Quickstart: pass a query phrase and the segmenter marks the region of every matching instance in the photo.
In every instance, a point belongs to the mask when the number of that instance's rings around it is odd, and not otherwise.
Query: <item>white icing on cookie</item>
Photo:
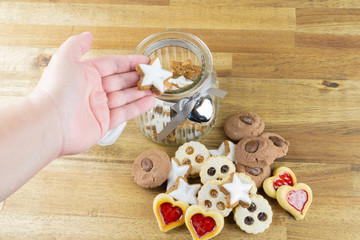
[[[192,184],[187,183],[183,177],[178,177],[177,184],[168,191],[166,193],[171,196],[177,200],[183,201],[193,205],[198,203],[196,196],[201,186],[201,184]]]
[[[163,69],[161,65],[160,61],[157,57],[156,59],[152,64],[152,65],[143,64],[139,64],[139,66],[144,74],[143,81],[142,79],[141,86],[147,86],[152,85],[156,88],[161,92],[164,92],[165,88],[164,85],[164,81],[169,78],[173,76],[172,72]]]
[[[169,189],[175,185],[176,179],[180,176],[186,178],[185,176],[188,173],[191,166],[189,165],[179,165],[179,163],[173,158],[171,158],[171,170],[168,177],[167,182],[167,186],[166,190],[168,191]]]
[[[233,177],[231,182],[223,184],[222,186],[231,194],[227,196],[230,197],[230,205],[232,205],[239,201],[245,202],[246,203],[250,205],[251,201],[249,197],[249,193],[254,184],[251,182],[246,178],[242,178],[240,174],[235,173],[231,175],[233,176]]]
[[[173,84],[177,86],[175,87],[182,88],[183,88],[187,86],[192,84],[194,82],[192,81],[187,79],[183,76],[181,76],[175,79],[176,78],[173,78],[169,79],[168,82]]]
[[[262,232],[269,227],[272,221],[272,215],[273,215],[271,207],[268,201],[260,195],[251,195],[250,198],[252,203],[249,208],[244,208],[239,205],[234,210],[234,219],[239,227],[243,230],[248,233],[256,234]]]
[[[229,158],[231,160],[236,164],[237,164],[237,162],[235,156],[235,146],[237,145],[232,142],[227,140],[220,145],[218,149],[210,150],[209,151],[212,156],[216,156],[217,155],[221,156],[223,155]],[[230,152],[226,155],[225,155],[226,149],[227,146],[230,150]]]

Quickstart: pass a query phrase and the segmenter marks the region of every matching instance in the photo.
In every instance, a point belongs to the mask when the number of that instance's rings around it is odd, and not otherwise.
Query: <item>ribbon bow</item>
[[[174,130],[188,115],[192,111],[196,104],[200,101],[202,97],[209,95],[224,98],[228,91],[224,91],[217,88],[212,88],[216,81],[216,79],[212,73],[211,75],[210,80],[205,83],[201,89],[197,91],[194,95],[190,97],[184,98],[178,101],[172,108],[175,112],[177,112],[176,116],[172,119],[158,135],[158,141],[160,142]]]

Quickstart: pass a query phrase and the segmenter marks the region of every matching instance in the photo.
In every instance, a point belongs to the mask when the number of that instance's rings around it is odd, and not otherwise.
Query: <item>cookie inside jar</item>
[[[182,32],[174,31],[166,31],[152,35],[139,44],[134,54],[145,55],[152,59],[159,58],[162,68],[173,73],[173,77],[164,81],[166,90],[162,95],[157,97],[155,106],[147,112],[136,118],[137,124],[144,135],[152,141],[165,145],[176,146],[194,140],[198,140],[210,131],[216,120],[218,111],[218,101],[216,97],[208,95],[201,95],[200,101],[197,97],[195,106],[191,108],[191,112],[178,124],[174,130],[169,130],[170,134],[163,139],[158,139],[159,134],[172,120],[182,110],[171,108],[176,104],[192,97],[197,93],[205,86],[207,82],[216,83],[212,86],[217,88],[217,82],[213,68],[213,62],[211,54],[206,45],[194,35]]]

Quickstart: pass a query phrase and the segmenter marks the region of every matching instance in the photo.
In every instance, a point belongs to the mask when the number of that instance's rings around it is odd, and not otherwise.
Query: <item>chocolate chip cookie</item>
[[[264,122],[260,117],[260,116],[255,113],[249,112],[246,112],[234,115],[228,119],[225,123],[224,128],[225,133],[229,138],[233,140],[238,141],[245,138],[254,137],[260,135],[263,131],[265,127],[265,123]]]
[[[166,181],[170,172],[171,168],[171,164],[169,156],[163,151],[155,149],[151,149],[144,152],[139,155],[135,160],[133,165],[132,174],[135,182],[140,186],[146,188],[154,188],[160,185]]]
[[[253,168],[262,168],[268,166],[273,163],[278,155],[278,150],[273,147],[274,143],[270,139],[261,137],[254,137],[250,138],[246,138],[242,140],[236,145],[235,150],[235,156],[237,163],[246,166]]]
[[[263,181],[271,175],[271,170],[270,166],[267,166],[263,168],[253,168],[245,166],[241,164],[237,164],[236,169],[236,171],[240,173],[244,173],[249,176],[250,176],[252,180],[256,183],[256,187],[259,188],[262,186]]]
[[[270,139],[273,143],[273,147],[276,149],[278,154],[277,154],[276,158],[280,158],[285,156],[287,154],[289,147],[290,143],[284,139],[284,138],[279,135],[274,133],[270,133],[266,132],[267,133],[263,133],[259,136],[261,137]]]

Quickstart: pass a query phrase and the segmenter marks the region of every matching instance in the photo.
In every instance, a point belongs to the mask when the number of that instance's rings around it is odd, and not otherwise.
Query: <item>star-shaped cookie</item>
[[[191,171],[191,165],[180,165],[179,161],[175,158],[171,158],[171,170],[168,177],[167,182],[167,191],[172,187],[174,186],[176,181],[179,176],[186,178],[187,176]]]
[[[218,149],[210,150],[209,151],[212,156],[216,156],[217,155],[221,156],[225,156],[232,160],[236,165],[237,163],[235,156],[235,148],[236,144],[235,144],[230,141],[226,140],[220,145]]]
[[[155,94],[159,96],[160,95],[165,91],[164,81],[172,77],[173,76],[172,72],[164,70],[161,65],[159,58],[156,58],[151,61],[149,65],[145,64],[140,64],[136,66],[136,70],[140,76],[140,79],[138,83],[138,89],[141,90],[145,90],[152,89],[152,90]]]
[[[174,187],[170,188],[166,193],[171,196],[177,200],[186,202],[191,205],[195,204],[199,204],[197,200],[196,195],[201,187],[201,184],[190,184],[181,176],[177,178],[177,179]]]
[[[171,79],[167,80],[167,83],[169,90],[175,90],[179,89],[184,88],[194,83],[193,82],[193,81],[187,79],[183,76],[181,76],[177,78],[169,78]]]
[[[245,207],[249,207],[251,203],[251,201],[249,195],[250,190],[255,186],[254,182],[249,177],[242,173],[235,173],[237,172],[230,174],[230,177],[224,184],[220,185],[220,190],[226,194],[227,195],[226,200],[226,207],[230,208],[234,207],[238,204],[239,204]]]

